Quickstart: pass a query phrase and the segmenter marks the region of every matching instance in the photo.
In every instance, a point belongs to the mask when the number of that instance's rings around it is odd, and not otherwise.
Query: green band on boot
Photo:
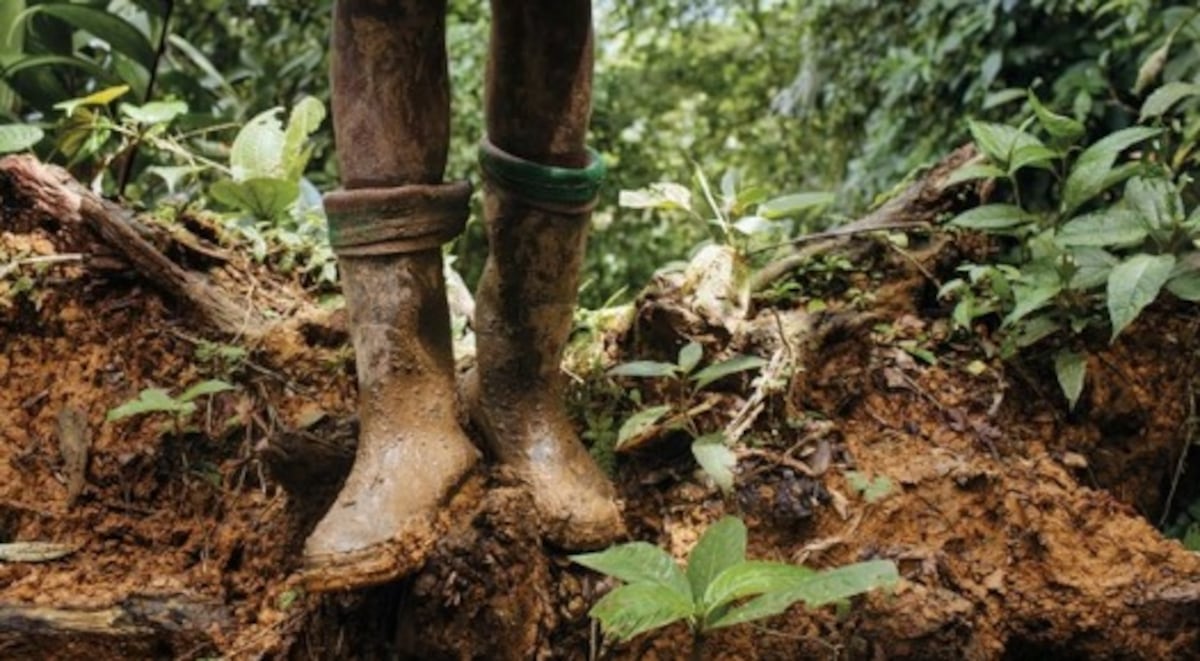
[[[601,156],[595,149],[587,148],[590,164],[582,168],[572,168],[544,165],[515,156],[497,147],[485,138],[479,145],[479,162],[486,177],[509,192],[533,200],[551,203],[587,203],[595,200],[607,169]]]

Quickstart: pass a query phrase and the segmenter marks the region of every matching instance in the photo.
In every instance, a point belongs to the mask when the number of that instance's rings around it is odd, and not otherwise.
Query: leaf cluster
[[[771,561],[746,560],[747,533],[744,523],[739,518],[726,516],[710,526],[691,551],[684,571],[664,550],[645,542],[626,543],[600,552],[573,556],[572,561],[625,582],[598,601],[590,612],[608,634],[622,640],[684,620],[699,639],[704,633],[780,614],[799,601],[812,608],[836,602],[876,589],[895,587],[899,577],[894,562],[875,560],[822,571]]]

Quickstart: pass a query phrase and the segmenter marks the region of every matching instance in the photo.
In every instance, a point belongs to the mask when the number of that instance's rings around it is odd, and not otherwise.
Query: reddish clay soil
[[[692,637],[679,625],[619,645],[604,639],[586,611],[612,584],[542,545],[526,492],[500,468],[493,471],[470,510],[417,574],[394,585],[338,595],[306,595],[295,580],[300,543],[344,475],[353,444],[353,361],[340,314],[322,312],[295,282],[253,263],[196,221],[188,238],[161,238],[154,244],[174,261],[204,275],[271,324],[240,337],[217,333],[195,306],[163,292],[89,230],[39,209],[0,171],[0,265],[23,259],[0,283],[0,541],[70,544],[65,557],[37,562],[0,562],[0,658],[282,658],[687,659]],[[874,558],[894,559],[904,577],[896,591],[859,597],[845,612],[796,608],[770,620],[721,632],[706,642],[706,659],[869,659],[1200,658],[1200,557],[1155,530],[1188,441],[1200,317],[1193,305],[1158,304],[1112,348],[1093,342],[1089,384],[1075,413],[1068,411],[1044,355],[1009,364],[985,356],[986,341],[951,333],[931,279],[950,272],[961,248],[943,236],[904,254],[865,237],[849,243],[856,267],[823,284],[827,309],[809,314],[805,295],[763,306],[748,320],[710,318],[671,280],[641,298],[629,324],[599,339],[608,364],[633,357],[667,359],[690,339],[703,343],[708,361],[740,351],[775,359],[781,382],[765,391],[747,375],[721,380],[708,394],[698,425],[718,430],[741,412],[747,421],[735,493],[726,497],[695,469],[683,434],[664,431],[615,463],[631,537],[657,543],[682,558],[707,525],[727,512],[741,515],[750,527],[751,556],[825,567]],[[177,424],[163,413],[107,423],[106,412],[156,385],[174,392],[213,377],[238,387],[203,400],[195,415]],[[572,401],[632,410],[597,369],[576,386]],[[890,480],[892,489],[870,503],[847,480],[847,471]],[[242,346],[249,354],[231,363],[207,356],[205,341]],[[671,395],[652,383],[629,381],[651,404]],[[1175,498],[1194,497],[1197,469],[1189,469]]]

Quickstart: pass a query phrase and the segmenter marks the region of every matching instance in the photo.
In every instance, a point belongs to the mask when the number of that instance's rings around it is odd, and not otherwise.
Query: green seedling
[[[705,637],[712,631],[781,614],[798,601],[812,608],[839,602],[879,588],[891,589],[900,580],[894,562],[885,560],[870,561],[819,571],[788,563],[746,560],[747,532],[743,521],[730,515],[709,526],[689,555],[685,571],[664,550],[645,542],[622,544],[600,552],[572,556],[572,560],[595,571],[617,578],[624,583],[600,599],[588,613],[600,623],[606,634],[623,641],[683,620],[693,634],[692,659],[703,659]]]

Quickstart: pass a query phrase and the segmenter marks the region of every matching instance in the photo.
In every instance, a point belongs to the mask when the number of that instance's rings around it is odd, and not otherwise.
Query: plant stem
[[[690,657],[690,661],[703,661],[704,655],[704,634],[697,628],[693,633],[692,647]]]
[[[152,98],[155,85],[157,81],[159,67],[165,53],[174,6],[174,0],[165,0],[165,9],[155,57],[150,68],[148,81],[142,103],[148,103]],[[136,136],[130,146],[120,176],[117,193],[118,197],[123,197],[128,184],[132,176],[134,163],[136,159],[141,141],[141,136]]]

